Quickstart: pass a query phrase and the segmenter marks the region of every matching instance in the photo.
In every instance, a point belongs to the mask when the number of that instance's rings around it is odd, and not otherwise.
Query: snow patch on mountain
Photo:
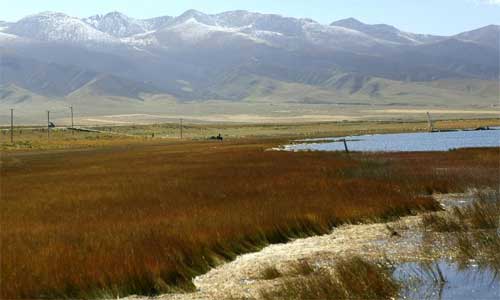
[[[0,42],[14,41],[18,41],[23,40],[20,37],[12,34],[4,33],[6,32],[1,32],[1,29],[0,32]]]
[[[339,48],[341,49],[346,48],[369,47],[373,46],[379,43],[383,43],[383,41],[379,41],[365,34],[358,31],[346,28],[334,26],[326,26],[316,23],[311,23],[304,26],[304,30],[306,37],[311,43],[325,47],[332,48]]]
[[[140,33],[144,33],[145,31],[144,24],[121,13],[117,12],[112,12],[103,16],[101,15],[96,15],[83,20],[100,31],[101,31],[116,37],[125,37]]]
[[[196,44],[209,39],[217,35],[219,37],[231,39],[232,38],[238,38],[246,40],[250,40],[257,43],[266,43],[265,41],[256,36],[242,32],[242,28],[237,28],[214,25],[210,25],[200,22],[198,18],[192,16],[191,18],[183,20],[183,22],[165,28],[158,32],[158,35],[162,37],[174,37],[180,39],[182,42],[190,44]],[[165,41],[165,38],[161,39]]]
[[[0,32],[5,30],[8,29],[9,25],[8,23],[4,21],[0,21]]]
[[[201,12],[194,10],[188,10],[179,16],[173,19],[170,25],[170,26],[174,26],[179,25],[186,22],[193,22],[190,20],[194,20],[199,23],[202,24],[210,26],[219,26],[219,25],[213,17],[213,16],[205,14]]]
[[[148,31],[152,31],[160,29],[168,24],[168,23],[172,21],[173,17],[169,16],[160,16],[162,17],[157,17],[153,18],[140,20],[147,32]]]
[[[128,37],[139,34],[146,33],[150,31],[156,30],[166,25],[173,17],[166,16],[142,20],[129,17],[119,12],[111,12],[105,15],[96,15],[82,20],[99,30],[115,37],[122,38]]]
[[[128,37],[122,38],[121,41],[126,44],[134,46],[137,50],[137,47],[148,47],[152,46],[157,47],[160,45],[154,33],[157,31],[149,31],[147,32],[138,34]]]
[[[225,12],[213,15],[194,10],[189,10],[177,17],[164,16],[150,19],[135,19],[118,12],[92,16],[84,19],[80,19],[56,12],[46,12],[29,16],[15,23],[0,22],[1,41],[21,39],[28,41],[34,41],[73,43],[87,47],[107,48],[111,44],[131,47],[138,50],[152,50],[147,47],[173,48],[200,44],[205,42],[209,45],[227,45],[231,43],[251,42],[268,45],[279,48],[296,50],[305,47],[320,47],[326,49],[342,49],[360,53],[371,53],[372,49],[384,49],[388,47],[415,46],[443,41],[445,37],[404,32],[393,26],[382,24],[369,25],[352,18],[338,21],[328,25],[322,24],[310,19],[301,19],[272,14],[255,13],[242,10]],[[477,43],[482,45],[498,47],[498,27],[490,26],[482,29],[456,36],[456,38]]]
[[[411,33],[402,31],[395,27],[390,25],[384,24],[376,24],[374,25],[366,24],[354,18],[349,18],[334,22],[329,25],[334,26],[347,28],[359,31],[378,39],[400,44],[409,45],[415,45],[422,44],[430,42],[434,42],[440,39],[442,37],[437,36],[418,34]]]
[[[72,42],[87,42],[110,43],[118,42],[117,39],[109,35],[94,28],[80,19],[56,12],[44,12],[39,14],[28,16],[13,24],[7,30],[9,33],[32,39],[43,41]]]
[[[195,41],[199,41],[205,39],[212,34],[216,32],[238,33],[238,30],[234,28],[224,27],[213,25],[207,25],[203,23],[198,22],[196,18],[192,17],[184,21],[183,23],[173,26],[170,30],[177,32],[185,40]]]

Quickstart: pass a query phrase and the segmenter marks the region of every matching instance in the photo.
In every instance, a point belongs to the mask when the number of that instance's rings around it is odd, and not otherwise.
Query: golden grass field
[[[84,148],[92,148],[117,145],[138,144],[150,144],[178,142],[180,134],[179,124],[167,123],[163,124],[124,126],[108,126],[94,127],[103,133],[83,132],[74,132],[59,129],[51,130],[50,139],[47,138],[46,128],[29,128],[17,127],[14,131],[14,144],[10,144],[10,133],[5,126],[0,132],[0,150],[7,151],[27,151],[53,149]],[[251,138],[288,138],[327,137],[360,134],[426,131],[428,127],[427,122],[421,121],[408,122],[372,121],[351,121],[347,122],[321,122],[305,123],[261,124],[226,123],[217,124],[183,123],[183,140],[205,140],[220,133],[227,140]],[[439,120],[435,122],[435,128],[440,129],[457,129],[476,128],[482,126],[500,126],[500,119],[496,118],[487,119]]]
[[[189,139],[203,139],[220,133],[227,138],[233,138],[296,137],[325,137],[354,134],[363,134],[376,133],[426,131],[428,127],[428,123],[423,121],[405,122],[383,121],[347,121],[343,122],[319,122],[297,123],[262,124],[227,123],[219,124],[208,124],[184,123],[183,128],[183,137]],[[153,133],[158,137],[162,137],[174,139],[178,138],[180,133],[179,128],[179,124],[170,124],[139,125],[131,126],[103,127],[103,130],[117,133],[130,134],[137,136],[149,137]],[[436,128],[443,129],[451,129],[474,128],[482,126],[500,126],[500,118],[485,119],[447,120],[440,120],[435,122]]]
[[[499,187],[498,173],[499,149],[470,149],[439,153],[353,154],[308,152],[304,153],[265,151],[272,147],[286,143],[287,139],[231,139],[223,142],[151,140],[136,142],[118,137],[118,143],[106,142],[106,146],[83,150],[31,151],[3,151],[1,163],[0,225],[1,251],[0,298],[80,298],[113,297],[134,294],[152,295],[177,289],[192,289],[191,278],[224,261],[232,259],[239,254],[256,250],[270,243],[283,242],[294,237],[325,233],[338,224],[396,217],[424,209],[437,209],[437,203],[426,195],[435,192],[456,192],[471,187]]]

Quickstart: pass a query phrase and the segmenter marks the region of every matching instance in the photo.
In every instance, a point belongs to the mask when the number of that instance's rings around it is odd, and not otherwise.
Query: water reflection
[[[415,133],[385,134],[354,136],[345,137],[349,150],[354,151],[381,151],[385,152],[408,151],[447,151],[451,149],[474,147],[496,147],[500,146],[500,130],[482,130],[480,131],[467,131],[435,132],[431,133],[425,132]],[[343,138],[333,139],[314,139],[302,141],[297,141],[300,143],[284,146],[284,149],[290,151],[310,150],[327,151],[344,151]]]
[[[500,299],[500,280],[496,272],[490,269],[482,269],[473,264],[465,268],[460,268],[457,264],[440,261],[432,264],[412,263],[405,263],[397,266],[394,272],[394,276],[398,279],[404,282],[404,287],[400,295],[400,299],[413,299],[417,300],[426,299],[432,300],[479,299]]]

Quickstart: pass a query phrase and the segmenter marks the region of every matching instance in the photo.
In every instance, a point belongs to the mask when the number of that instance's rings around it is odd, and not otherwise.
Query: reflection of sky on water
[[[483,300],[496,299],[500,299],[500,279],[493,271],[480,269],[472,263],[470,267],[460,271],[456,265],[443,262],[439,262],[438,265],[446,281],[443,285],[434,281],[434,276],[437,276],[437,271],[435,266],[430,269],[419,264],[415,263],[407,263],[399,265],[394,272],[394,276],[399,279],[404,281],[407,288],[403,289],[400,295],[400,299],[412,299],[419,300],[424,299],[435,300],[460,300],[479,299]]]
[[[345,137],[350,151],[381,151],[385,152],[428,151],[446,151],[451,149],[477,147],[496,147],[500,146],[500,130],[480,130],[478,131],[465,131],[411,133],[389,134],[385,134],[354,136]],[[316,139],[314,140],[308,140],[308,143],[288,145],[284,148],[291,151],[302,150],[337,151],[344,151],[344,144],[341,142],[331,142],[332,139]],[[340,138],[334,139],[339,140]]]

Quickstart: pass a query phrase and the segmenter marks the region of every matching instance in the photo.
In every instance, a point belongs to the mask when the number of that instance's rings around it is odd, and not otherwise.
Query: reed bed
[[[151,295],[178,290],[190,291],[193,287],[190,279],[240,254],[257,250],[270,243],[285,242],[292,238],[325,233],[338,224],[393,218],[420,210],[438,209],[437,203],[427,195],[433,192],[461,191],[469,187],[498,186],[499,149],[475,149],[436,153],[411,153],[389,154],[296,153],[265,151],[280,141],[241,140],[237,142],[212,143],[204,142],[163,145],[133,145],[81,151],[58,151],[9,154],[2,156],[0,211],[0,277],[0,298],[97,298],[123,296],[132,294]]]
[[[442,214],[429,213],[422,216],[424,240],[431,242],[424,246],[428,248],[434,246],[432,236],[433,232],[444,232],[447,234],[446,245],[449,248],[460,268],[469,268],[471,264],[475,264],[481,269],[491,270],[495,274],[500,273],[500,192],[497,187],[497,190],[482,191],[478,192],[471,203],[464,207],[455,207],[449,212]]]
[[[371,299],[394,299],[398,294],[400,287],[399,282],[392,277],[392,271],[391,267],[385,264],[377,264],[366,260],[357,256],[339,259],[332,272],[324,269],[309,272],[301,276],[285,277],[273,290],[263,290],[259,293],[262,300],[280,300],[284,299],[291,300],[316,299],[329,300],[348,300]],[[313,269],[310,265],[307,269]]]

